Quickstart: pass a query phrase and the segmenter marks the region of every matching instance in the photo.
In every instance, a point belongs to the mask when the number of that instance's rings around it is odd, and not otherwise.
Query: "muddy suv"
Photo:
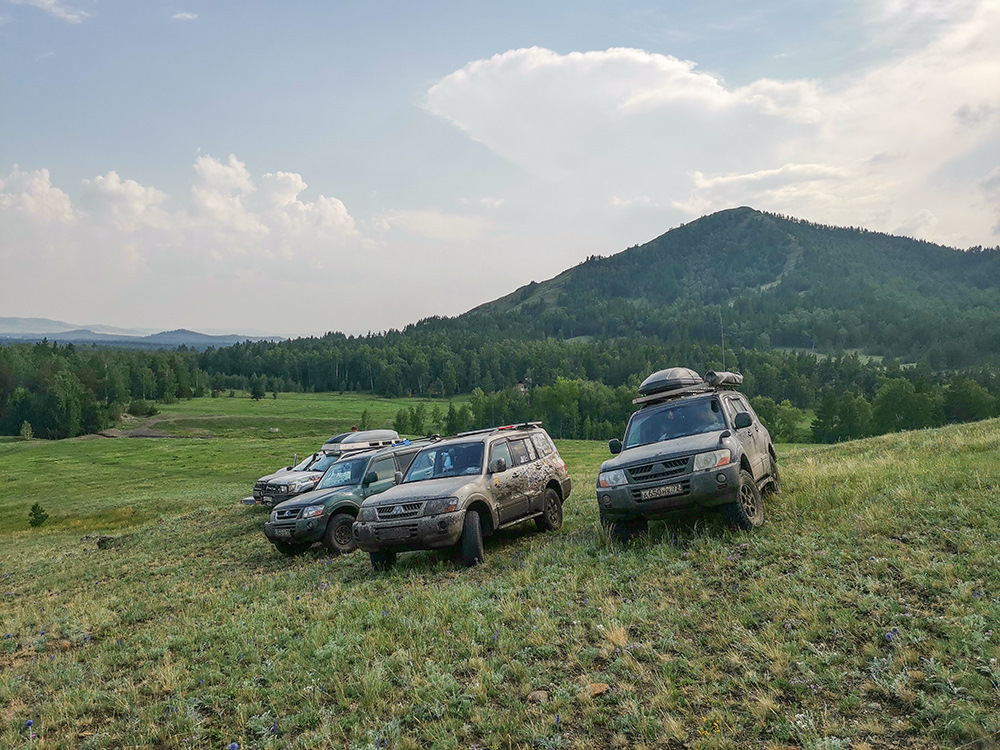
[[[355,550],[351,528],[360,507],[365,499],[383,492],[394,485],[398,474],[406,470],[419,450],[435,440],[429,438],[412,443],[408,440],[388,448],[344,453],[326,471],[314,489],[277,505],[264,525],[265,536],[281,554],[292,555],[303,552],[319,541],[330,551],[337,554],[347,554]]]
[[[484,559],[483,539],[501,529],[532,519],[541,531],[557,530],[562,524],[562,504],[570,495],[571,483],[566,466],[547,433],[535,422],[463,433],[425,448],[415,458],[398,485],[364,502],[353,527],[354,540],[360,548],[369,552],[374,569],[391,568],[399,551],[456,548],[466,565],[475,565]]]
[[[326,470],[344,454],[351,451],[367,450],[399,442],[399,436],[395,431],[385,430],[369,430],[348,432],[333,436],[325,442],[320,451],[312,454],[297,465],[291,465],[258,479],[254,486],[252,493],[253,502],[271,507],[279,504],[291,498],[314,489]]]
[[[640,396],[632,402],[641,407],[630,417],[623,441],[613,438],[608,445],[615,457],[602,463],[597,482],[597,498],[601,521],[619,539],[626,540],[646,530],[648,520],[661,519],[678,510],[694,508],[718,508],[734,526],[749,530],[764,523],[763,494],[780,490],[780,480],[773,440],[743,395],[731,389],[744,381],[740,373],[708,372],[704,380],[689,368],[671,368],[651,374],[639,387]]]

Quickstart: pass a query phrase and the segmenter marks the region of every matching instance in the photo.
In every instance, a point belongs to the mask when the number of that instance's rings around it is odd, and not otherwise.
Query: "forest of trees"
[[[622,339],[587,342],[488,340],[451,342],[436,336],[421,344],[395,333],[355,338],[338,335],[278,343],[249,343],[218,350],[155,352],[38,344],[0,347],[0,434],[19,434],[27,422],[35,437],[60,438],[104,430],[126,409],[137,415],[151,412],[152,404],[235,389],[249,391],[256,399],[277,391],[363,391],[391,397],[407,395],[445,398],[462,393],[472,393],[468,406],[432,406],[432,413],[410,411],[397,415],[396,426],[403,433],[448,432],[527,419],[541,419],[555,437],[598,439],[622,434],[637,384],[652,371],[680,363],[702,372],[723,367],[721,347],[668,345],[645,339]],[[726,366],[746,375],[742,389],[779,440],[831,442],[887,432],[983,418],[997,414],[1000,397],[1000,378],[991,368],[938,374],[926,366],[903,367],[896,361],[867,361],[855,355],[824,357],[808,353],[743,349],[726,351]],[[816,409],[811,433],[803,423],[806,409]]]
[[[834,229],[740,207],[699,219],[643,245],[609,257],[595,256],[551,280],[529,285],[456,318],[429,318],[399,330],[353,337],[337,333],[279,342],[251,342],[199,352],[184,350],[152,352],[41,344],[0,346],[0,433],[16,434],[27,424],[40,437],[65,437],[103,429],[125,408],[141,414],[149,403],[240,388],[259,398],[280,391],[356,391],[389,397],[414,396],[443,399],[472,392],[471,404],[434,415],[399,414],[399,425],[430,423],[443,430],[540,417],[557,437],[601,437],[621,433],[635,386],[650,372],[670,366],[743,371],[744,390],[781,438],[830,441],[995,415],[1000,394],[1000,249],[973,248],[962,252],[924,242],[848,228]],[[803,409],[817,414],[811,433],[803,426]],[[842,353],[847,349],[868,352],[873,358]]]

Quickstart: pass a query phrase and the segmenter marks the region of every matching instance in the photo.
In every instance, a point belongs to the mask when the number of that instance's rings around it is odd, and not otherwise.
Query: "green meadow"
[[[887,436],[833,446],[778,446],[785,491],[769,500],[767,525],[753,534],[735,533],[711,515],[689,513],[651,526],[649,536],[622,547],[595,523],[594,481],[606,444],[557,440],[575,483],[560,532],[542,535],[529,523],[486,540],[486,563],[467,570],[446,554],[406,553],[390,573],[374,573],[364,554],[335,558],[318,549],[291,560],[276,554],[260,532],[266,510],[237,504],[256,478],[306,453],[368,409],[378,427],[409,402],[310,394],[273,399],[201,399],[162,407],[157,427],[198,437],[0,441],[0,747],[75,748],[225,748],[234,741],[245,748],[735,748],[993,747],[1000,737],[1000,509],[1000,420]],[[28,527],[29,507],[38,501],[50,515],[43,527]]]

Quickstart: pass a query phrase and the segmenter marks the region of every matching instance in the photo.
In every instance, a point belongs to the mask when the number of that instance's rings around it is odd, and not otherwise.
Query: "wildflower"
[[[273,735],[277,735],[278,733],[278,726],[276,721],[275,721],[272,726],[270,731]]]
[[[236,742],[231,742],[228,746],[227,750],[239,750],[240,745]]]
[[[29,728],[33,726],[34,722],[34,721],[30,719],[25,722],[25,728]]]
[[[885,640],[888,642],[892,642],[893,638],[894,640],[895,634],[891,631],[890,631],[885,634]]]
[[[557,713],[556,719],[555,723],[557,727],[560,725],[561,721],[561,715]]]

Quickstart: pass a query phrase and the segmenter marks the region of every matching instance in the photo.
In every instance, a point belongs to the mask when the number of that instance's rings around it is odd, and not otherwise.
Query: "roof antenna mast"
[[[725,371],[726,370],[725,363],[725,341],[723,321],[722,310],[722,306],[720,305],[719,315],[720,319],[720,328],[722,343],[722,370]]]

